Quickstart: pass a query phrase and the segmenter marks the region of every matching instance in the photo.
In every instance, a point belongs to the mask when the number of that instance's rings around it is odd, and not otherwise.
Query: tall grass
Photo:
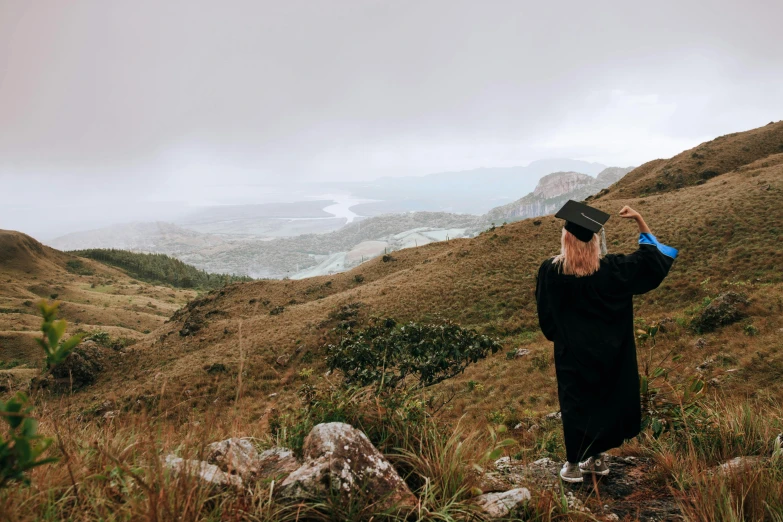
[[[657,440],[650,437],[644,441],[644,447],[660,469],[661,477],[669,483],[687,520],[725,522],[775,521],[783,519],[783,457],[773,442],[783,428],[783,419],[780,405],[771,401],[757,400],[744,401],[719,397],[707,404],[703,404],[701,418],[696,423],[691,416],[680,434],[670,434]],[[719,465],[737,457],[748,457],[739,461],[731,468]]]

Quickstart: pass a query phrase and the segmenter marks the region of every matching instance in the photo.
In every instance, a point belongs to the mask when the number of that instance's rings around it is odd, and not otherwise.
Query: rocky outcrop
[[[233,438],[222,441],[213,443],[208,446],[209,453],[207,459],[208,463],[216,465],[223,471],[236,474],[246,479],[256,475],[258,471],[258,461],[259,457],[258,452],[254,446],[248,441],[244,439]]]
[[[545,176],[540,179],[532,194],[534,198],[545,199],[551,199],[576,190],[595,182],[595,178],[588,175],[575,172],[557,172]]]
[[[278,492],[279,497],[295,499],[319,497],[331,491],[337,491],[348,498],[358,496],[377,505],[379,511],[393,510],[408,511],[417,506],[417,501],[407,485],[388,461],[372,444],[364,433],[346,424],[334,422],[316,425],[305,440],[303,449],[304,463],[281,483]]]
[[[632,168],[609,167],[605,169],[594,178],[588,175],[576,172],[556,172],[541,178],[533,192],[512,203],[492,209],[483,218],[483,224],[508,222],[555,213],[567,201],[571,199],[580,201],[610,186],[629,172]]]

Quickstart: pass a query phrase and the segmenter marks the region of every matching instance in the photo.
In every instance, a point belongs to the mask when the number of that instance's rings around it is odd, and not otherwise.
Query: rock
[[[708,384],[713,387],[719,387],[720,385],[720,380],[717,378],[713,378],[708,381]]]
[[[306,438],[303,447],[304,463],[284,480],[277,491],[280,497],[294,499],[324,496],[330,490],[340,492],[342,499],[358,493],[365,501],[377,503],[377,511],[394,510],[411,511],[417,504],[417,500],[406,484],[386,458],[374,447],[364,433],[345,423],[333,422],[316,425]]]
[[[545,468],[548,469],[553,467],[558,468],[559,464],[553,460],[549,458],[543,458],[537,460],[530,464],[531,467]]]
[[[202,482],[211,485],[225,487],[232,487],[241,488],[243,484],[242,479],[238,476],[229,474],[222,471],[215,465],[196,460],[186,460],[169,454],[165,459],[165,467],[170,470],[175,476],[186,475],[198,478]]]
[[[614,513],[611,513],[607,515],[606,514],[605,519],[607,521],[619,521],[620,519],[618,515]]]
[[[259,454],[255,447],[246,439],[233,438],[210,444],[207,449],[208,451],[207,462],[216,465],[224,472],[236,474],[246,480],[258,474],[259,458]]]
[[[517,358],[523,357],[529,354],[531,350],[527,349],[519,348],[514,352],[514,357]]]
[[[707,344],[707,343],[706,339],[700,337],[695,341],[694,346],[699,349],[704,348]]]
[[[730,475],[752,471],[753,468],[762,463],[764,459],[759,456],[741,456],[730,460],[721,464],[710,470],[713,473]]]
[[[502,471],[509,468],[511,464],[511,459],[509,456],[505,456],[500,458],[495,461],[495,467],[498,471]]]
[[[281,366],[285,366],[288,362],[290,358],[290,355],[286,354],[280,356],[276,359],[276,363]]]
[[[274,479],[279,480],[283,475],[287,475],[301,466],[290,449],[277,447],[265,451],[260,454],[248,439],[233,438],[213,443],[208,446],[207,463],[216,465],[224,472],[240,476],[245,482]]]
[[[525,502],[531,499],[531,492],[526,488],[519,488],[499,493],[489,493],[481,495],[475,499],[476,503],[488,518],[492,519],[504,517]]]
[[[703,310],[699,317],[694,319],[692,326],[697,332],[710,332],[724,326],[732,324],[742,319],[747,315],[744,310],[748,303],[748,299],[744,294],[733,292],[726,292],[715,299]]]
[[[544,419],[551,420],[559,420],[563,417],[560,411],[557,412],[554,412],[546,415]]]
[[[774,443],[774,450],[777,451],[783,451],[783,433],[781,433],[775,438]]]
[[[298,469],[301,465],[290,449],[279,447],[275,447],[261,453],[258,457],[258,469],[257,474],[259,478],[266,479],[273,479],[277,480],[283,475],[287,475]]]

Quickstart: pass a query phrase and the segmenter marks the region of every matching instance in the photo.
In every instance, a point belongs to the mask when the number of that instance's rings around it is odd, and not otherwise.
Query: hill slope
[[[137,340],[163,324],[167,318],[183,304],[197,295],[193,290],[179,290],[142,283],[131,278],[121,271],[91,260],[76,257],[45,246],[27,235],[11,231],[0,230],[0,337],[0,361],[13,361],[38,368],[43,354],[33,339],[40,334],[40,319],[35,304],[42,299],[60,301],[60,316],[69,321],[69,334],[78,331],[105,331],[113,337]]]
[[[10,489],[6,506],[32,520],[55,512],[65,519],[82,510],[104,514],[120,510],[143,518],[163,504],[179,507],[194,502],[194,481],[172,481],[153,465],[167,452],[202,456],[205,441],[246,435],[265,445],[294,442],[310,428],[304,420],[344,419],[345,412],[363,407],[370,410],[354,424],[373,429],[404,475],[415,465],[418,495],[440,481],[503,492],[511,486],[488,484],[482,479],[506,480],[518,471],[534,471],[536,458],[564,459],[560,422],[548,413],[558,410],[551,344],[539,332],[533,296],[536,270],[543,259],[557,253],[562,223],[549,216],[499,227],[475,237],[404,250],[331,277],[235,284],[196,299],[113,363],[96,385],[66,401],[57,398],[38,407],[67,408],[79,415],[61,415],[69,428],[64,440],[75,458],[38,471],[36,487]],[[557,477],[558,463],[542,459],[550,476],[528,483],[534,498],[524,509],[542,520],[675,520],[759,520],[783,513],[779,461],[769,457],[781,423],[783,392],[783,274],[782,237],[783,152],[754,158],[704,182],[645,196],[618,196],[633,191],[648,172],[643,166],[630,181],[620,180],[594,202],[596,206],[614,215],[625,203],[641,210],[657,237],[681,251],[668,278],[657,290],[635,299],[636,328],[660,325],[655,341],[639,337],[638,349],[641,374],[658,374],[648,412],[659,415],[655,405],[668,400],[672,410],[664,420],[685,426],[654,440],[650,428],[639,438],[610,453],[611,476],[595,484],[563,485]],[[415,394],[399,408],[367,391],[365,397],[340,391],[340,374],[324,373],[324,343],[336,337],[330,329],[345,320],[361,328],[372,316],[424,322],[447,318],[498,337],[506,349],[468,367],[465,373]],[[728,291],[746,294],[749,303],[737,322],[706,333],[696,333],[691,323]],[[248,495],[210,490],[207,502],[196,507],[192,518],[247,512]],[[483,455],[497,443],[486,431],[486,424],[505,424],[515,445],[509,448],[506,472],[497,473]],[[614,217],[607,224],[607,239],[612,252],[633,251],[639,235],[632,224]],[[118,462],[153,484],[133,496],[101,477]],[[683,407],[678,392],[695,380],[706,385],[696,409]],[[432,439],[419,414],[423,409],[435,415],[435,423],[453,438]],[[74,482],[91,502],[78,503],[78,497],[46,497],[49,491],[71,491]],[[735,457],[753,466],[749,475],[716,465]],[[264,484],[250,505],[265,510],[271,489]],[[468,509],[474,500],[464,491],[453,498]],[[355,519],[344,511],[329,511],[324,519]],[[731,156],[734,140],[719,154]],[[399,441],[410,456],[400,460]],[[473,463],[488,471],[475,477]],[[260,520],[279,520],[274,511]],[[591,514],[579,512],[581,504],[590,507]],[[299,519],[302,503],[291,514]]]
[[[218,389],[230,395],[237,381],[231,374],[241,366],[254,378],[243,382],[243,393],[254,400],[244,406],[262,416],[269,407],[286,408],[295,403],[294,394],[303,381],[296,374],[301,367],[319,366],[327,333],[343,305],[357,303],[359,324],[371,316],[389,316],[401,321],[426,321],[442,316],[500,337],[509,352],[523,346],[547,359],[552,349],[538,331],[533,294],[536,270],[543,259],[558,252],[561,222],[550,216],[535,220],[523,220],[470,239],[460,239],[397,252],[391,260],[374,259],[346,273],[297,281],[264,281],[233,285],[195,301],[136,350],[131,379],[122,383],[122,394],[130,398],[153,393],[155,375],[165,374],[171,383],[203,390],[205,408]],[[613,215],[626,203],[642,212],[661,241],[679,248],[681,253],[670,276],[658,290],[636,300],[638,319],[647,322],[668,318],[686,324],[708,300],[732,288],[748,293],[754,303],[750,320],[760,332],[749,345],[740,325],[707,336],[709,350],[696,352],[687,349],[697,336],[687,330],[659,345],[677,348],[691,368],[720,350],[734,352],[738,367],[748,362],[754,351],[766,349],[778,340],[783,277],[780,244],[783,229],[775,224],[783,222],[783,153],[755,160],[699,184],[644,197],[619,197],[638,185],[640,174],[626,176],[594,204]],[[552,369],[529,373],[530,359],[506,360],[502,353],[471,367],[452,383],[470,379],[486,383],[485,393],[453,403],[447,411],[456,416],[468,411],[478,418],[494,410],[519,409],[519,397],[534,397],[537,410],[557,407]],[[633,251],[638,235],[632,223],[613,217],[606,228],[610,251]],[[204,372],[205,365],[220,363],[232,370],[216,380]],[[739,393],[753,391],[753,379],[747,376],[733,384]],[[188,323],[200,325],[196,336],[179,334]],[[726,141],[727,147],[748,142],[741,138]],[[716,150],[722,157],[731,155],[731,150]],[[769,392],[780,395],[780,384]]]

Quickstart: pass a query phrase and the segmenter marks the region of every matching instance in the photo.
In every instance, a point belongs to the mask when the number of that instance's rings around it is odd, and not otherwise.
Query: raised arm
[[[626,205],[620,210],[619,215],[620,217],[628,219],[634,219],[637,223],[640,233],[652,233],[650,229],[646,223],[641,215],[636,211],[630,207]]]
[[[639,230],[639,250],[629,255],[618,255],[611,258],[620,287],[630,294],[642,294],[658,287],[667,274],[678,254],[677,249],[659,242],[639,213],[628,206],[624,206],[620,211],[619,216],[623,218],[636,220]]]

